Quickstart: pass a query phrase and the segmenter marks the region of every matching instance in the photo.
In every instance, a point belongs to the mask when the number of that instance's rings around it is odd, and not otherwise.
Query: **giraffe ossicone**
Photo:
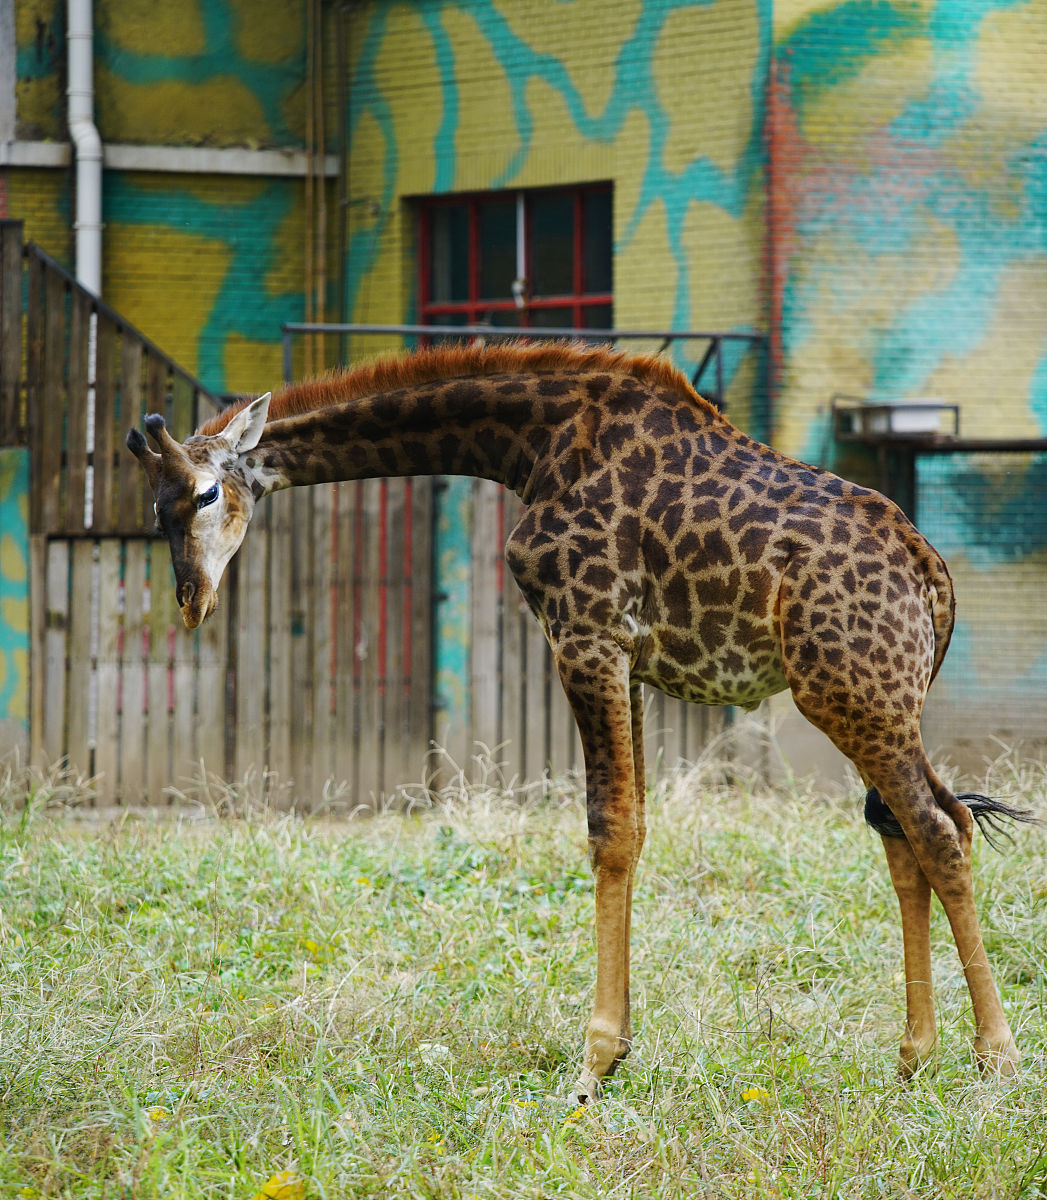
[[[969,854],[975,821],[1029,816],[986,797],[956,797],[933,771],[921,743],[920,710],[953,633],[954,592],[945,562],[889,499],[753,441],[696,394],[682,373],[663,359],[557,345],[464,347],[418,352],[298,385],[220,413],[180,445],[155,417],[145,422],[157,452],[133,429],[127,443],[143,465],[155,498],[158,523],[169,540],[183,620],[192,629],[213,612],[222,573],[243,539],[257,500],[282,487],[382,476],[462,474],[494,479],[517,493],[527,507],[506,542],[506,561],[548,640],[585,750],[588,829],[596,897],[597,979],[577,1092],[591,1099],[631,1048],[629,930],[634,876],[645,836],[642,684],[697,703],[753,706],[789,687],[800,711],[851,759],[869,790],[869,812],[882,810],[879,828],[901,911],[906,979],[906,1022],[901,1051],[901,1073],[910,1074],[930,1059],[937,1034],[930,971],[929,908],[932,891],[946,908],[972,999],[977,1060],[988,1073],[1012,1074],[1019,1058],[988,964],[974,903]],[[199,503],[216,483],[219,495]]]

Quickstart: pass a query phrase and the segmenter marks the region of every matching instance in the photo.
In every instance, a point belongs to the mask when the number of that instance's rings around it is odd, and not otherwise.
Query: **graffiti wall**
[[[281,379],[280,324],[304,317],[306,247],[310,239],[302,178],[106,169],[104,188],[103,294],[106,301],[215,392],[266,390]],[[193,0],[176,4],[95,0],[95,120],[104,144],[189,148],[300,148],[305,144],[306,24],[304,1]],[[66,140],[65,0],[16,0],[17,72],[17,136],[24,139]],[[8,169],[6,214],[26,221],[26,235],[68,266],[73,258],[72,173],[68,170]]]
[[[418,284],[414,197],[610,180],[613,187],[613,323],[617,328],[762,329],[764,187],[762,117],[770,42],[770,2],[622,3],[597,7],[585,0],[451,3],[425,0],[412,4],[371,3],[354,7],[351,24],[350,151],[348,274],[349,310],[354,321],[395,323],[415,314]],[[446,712],[468,712],[468,697],[461,694],[469,633],[469,596],[459,583],[467,578],[469,485],[457,481],[440,497],[437,551],[445,597],[438,610],[437,691]],[[759,357],[732,347],[726,365],[727,405],[735,419],[750,426],[759,420],[752,404]],[[675,347],[680,364],[692,369],[705,346]],[[353,347],[362,354],[382,347],[381,339],[358,339]]]
[[[829,410],[834,392],[877,399],[934,398],[960,406],[960,434],[994,439],[1047,437],[1047,105],[1040,70],[1047,49],[1047,5],[1037,0],[952,0],[938,4],[849,0],[843,3],[778,3],[768,109],[770,301],[779,443],[793,453],[822,463],[834,459]],[[1047,626],[1041,597],[1047,551],[1042,456],[959,455],[918,460],[916,519],[949,560],[957,585],[959,620],[952,650],[928,705],[928,739],[958,746],[966,739],[985,754],[987,731],[1006,743],[1037,741],[1047,724]]]
[[[715,3],[616,3],[597,10],[588,0],[450,3],[428,0],[413,4],[370,3],[354,7],[351,26],[349,268],[350,310],[357,321],[393,321],[410,312],[417,292],[410,197],[610,180],[614,190],[614,321],[619,328],[756,329],[763,327],[761,293],[764,186],[762,116],[770,37],[770,3],[721,0]],[[743,407],[751,394],[753,365],[749,360],[732,398]],[[731,361],[727,377],[733,381],[739,363]]]
[[[962,405],[962,432],[977,436],[1042,435],[1047,431],[1047,107],[1038,68],[1047,47],[1047,6],[1034,0],[956,0],[936,4],[851,0],[830,4],[790,4],[776,8],[776,40],[770,93],[772,304],[781,439],[788,449],[813,457],[822,456],[828,400],[835,391],[876,398],[937,397]]]
[[[14,748],[23,750],[28,746],[29,648],[30,635],[29,623],[28,450],[7,448],[0,450],[0,756]]]

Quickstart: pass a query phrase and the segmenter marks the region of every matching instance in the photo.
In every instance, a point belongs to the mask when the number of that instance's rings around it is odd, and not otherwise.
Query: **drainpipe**
[[[102,232],[102,143],[93,119],[93,23],[92,0],[68,0],[68,124],[76,158],[76,277],[81,284],[97,296],[101,294]]]

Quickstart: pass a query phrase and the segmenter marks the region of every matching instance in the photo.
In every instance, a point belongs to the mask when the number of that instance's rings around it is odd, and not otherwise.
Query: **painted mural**
[[[829,405],[834,392],[878,400],[932,398],[960,406],[960,434],[982,438],[1047,437],[1047,104],[1039,66],[1047,49],[1047,6],[1039,0],[951,0],[934,4],[851,0],[845,3],[783,3],[775,6],[775,40],[768,110],[769,175],[770,318],[779,445],[805,459],[833,461]],[[958,623],[952,649],[928,706],[928,738],[955,745],[985,732],[985,719],[971,725],[972,696],[1002,743],[1037,742],[1047,725],[1047,616],[1041,599],[1047,544],[1044,456],[962,455],[918,459],[917,520],[947,558],[957,582]]]
[[[219,393],[266,390],[282,378],[280,325],[305,314],[304,264],[307,228],[301,179],[106,171],[103,204],[105,219],[103,285],[105,300],[212,390]],[[302,147],[305,140],[305,3],[249,3],[245,0],[197,0],[176,4],[95,0],[96,121],[103,142],[206,147]],[[16,0],[18,136],[24,139],[65,139],[65,0]],[[70,175],[62,170],[9,171],[6,214],[26,220],[26,235],[68,266],[73,255]]]
[[[424,0],[414,4],[367,3],[354,10],[351,31],[353,55],[349,118],[351,161],[348,261],[349,311],[358,322],[395,322],[411,316],[416,292],[409,197],[611,179],[614,189],[614,322],[616,327],[757,330],[763,327],[761,238],[764,198],[762,115],[770,47],[770,1],[687,3],[671,0],[615,4],[606,19],[594,22],[591,3]],[[467,481],[454,481],[440,497],[437,550],[444,596],[437,613],[437,691],[444,713],[468,713],[469,697],[463,693],[469,634],[467,519],[472,489]],[[726,361],[727,403],[735,419],[752,427],[754,384],[762,365],[754,353],[735,343]],[[679,364],[692,370],[704,344],[674,346]],[[358,349],[366,354],[382,346],[379,339],[358,339]]]
[[[346,9],[347,131],[350,141],[344,266],[349,320],[397,323],[414,316],[418,281],[413,200],[427,196],[603,180],[613,184],[615,325],[768,331],[769,362],[736,346],[727,363],[727,411],[745,428],[810,461],[839,463],[830,423],[834,393],[884,399],[935,397],[961,406],[961,432],[980,437],[1047,436],[1047,95],[1041,72],[1047,45],[1046,0],[424,0],[369,0]],[[109,172],[106,179],[106,298],[216,391],[262,390],[280,375],[279,325],[305,313],[304,252],[308,224],[299,180]],[[201,0],[178,4],[97,0],[99,119],[104,139],[169,144],[261,147],[304,144],[305,4]],[[963,584],[957,646],[993,645],[999,622],[977,597],[1004,593],[1019,576],[1034,588],[1047,555],[1041,459],[1000,463],[945,458],[920,464],[921,524],[949,555]],[[64,4],[57,0],[17,0],[19,137],[63,138]],[[456,690],[468,627],[469,598],[459,589],[470,488],[457,482],[443,494],[438,555],[449,586],[439,618],[443,691],[451,707],[468,708]],[[69,177],[61,171],[8,171],[8,208],[48,250],[67,262],[71,253]],[[1022,685],[1047,697],[1047,631],[1033,608],[1023,617]],[[981,688],[990,683],[986,661],[956,651],[946,669],[955,695],[968,667]],[[350,352],[362,358],[391,343],[358,337]],[[774,412],[757,384],[769,365]],[[674,350],[682,366],[693,365],[696,347]]]
[[[28,451],[21,449],[0,449],[0,758],[15,748],[24,749],[28,742],[29,600],[28,477],[29,470]]]

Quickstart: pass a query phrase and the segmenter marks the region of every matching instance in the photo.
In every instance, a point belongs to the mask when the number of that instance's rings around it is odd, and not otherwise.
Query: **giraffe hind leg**
[[[975,819],[970,802],[955,797],[938,778],[921,752],[918,772],[892,772],[877,780],[875,770],[868,772],[873,782],[866,810],[877,820],[901,909],[906,970],[907,1026],[901,1049],[901,1071],[907,1076],[927,1059],[934,1042],[933,999],[931,989],[929,945],[929,901],[932,888],[946,911],[971,997],[975,1020],[975,1052],[982,1071],[1004,1077],[1015,1073],[1019,1056],[996,989],[982,939],[974,899],[970,852]],[[879,806],[891,813],[889,819]],[[902,836],[892,831],[895,824]]]

